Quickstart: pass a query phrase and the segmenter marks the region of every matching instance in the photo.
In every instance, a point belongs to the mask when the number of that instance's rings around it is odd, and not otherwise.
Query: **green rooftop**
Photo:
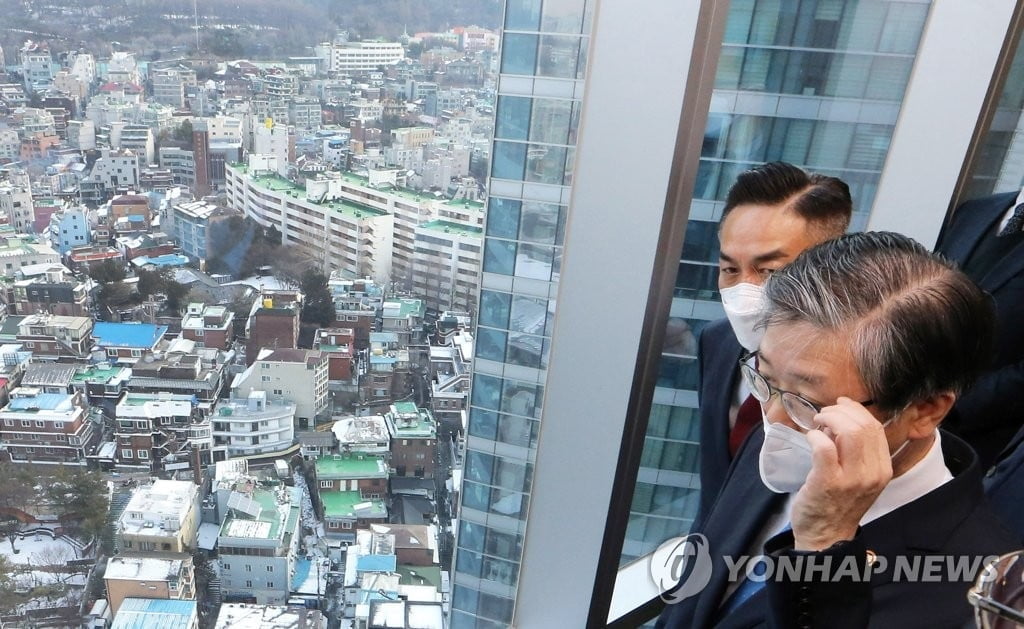
[[[353,452],[348,454],[328,455],[320,457],[316,460],[315,466],[317,479],[348,479],[371,478],[387,478],[389,469],[384,456],[358,452]]]
[[[127,370],[123,367],[100,368],[91,366],[77,369],[75,375],[70,382],[74,383],[104,384],[117,377]]]
[[[241,539],[275,540],[282,538],[282,523],[286,532],[295,530],[300,513],[301,503],[297,488],[287,488],[289,500],[287,504],[279,504],[274,492],[263,489],[255,489],[250,496],[253,506],[259,506],[259,517],[254,517],[249,513],[231,508],[221,527],[220,536]],[[289,510],[287,518],[283,522],[278,511],[282,508]]]
[[[382,512],[387,513],[382,500],[364,500],[361,496],[359,491],[320,491],[320,497],[323,507],[325,518],[356,518],[354,506],[361,503],[371,503],[372,511],[378,513]]]
[[[474,201],[466,199],[452,199],[445,202],[444,205],[455,209],[462,209],[483,210],[485,206],[482,202]]]
[[[395,570],[400,576],[400,584],[407,585],[429,585],[440,591],[441,585],[441,571],[440,566],[426,566],[399,564]]]
[[[356,202],[345,200],[335,200],[316,203],[306,199],[306,189],[277,174],[265,174],[251,179],[256,185],[270,191],[284,194],[289,197],[333,210],[351,218],[369,218],[387,215],[387,212]],[[231,167],[246,175],[247,166],[234,164]]]
[[[405,438],[436,438],[436,424],[430,412],[426,409],[418,408],[414,402],[398,402],[393,405],[395,413],[390,416],[395,427],[396,435]]]
[[[421,229],[425,229],[447,233],[455,235],[480,237],[483,232],[481,227],[470,226],[439,219],[424,223],[419,226]]]

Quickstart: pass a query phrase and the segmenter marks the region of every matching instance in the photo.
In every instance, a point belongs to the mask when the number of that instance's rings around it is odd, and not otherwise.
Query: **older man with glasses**
[[[962,627],[972,619],[966,592],[985,563],[1017,546],[985,504],[977,457],[968,445],[937,428],[958,397],[984,367],[991,349],[993,312],[989,300],[966,276],[910,239],[891,233],[851,234],[811,248],[767,281],[760,348],[740,363],[741,375],[762,408],[763,422],[740,449],[721,494],[700,528],[712,560],[708,584],[697,594],[668,606],[659,627]]]

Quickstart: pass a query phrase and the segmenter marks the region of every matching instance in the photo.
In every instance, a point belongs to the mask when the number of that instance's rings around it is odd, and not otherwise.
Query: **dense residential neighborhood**
[[[341,30],[325,41],[294,42],[304,55],[255,60],[185,45],[155,53],[120,45],[70,47],[64,39],[30,35],[0,54],[0,479],[0,627],[166,627],[170,629],[258,627],[448,627],[453,544],[466,428],[474,323],[483,247],[485,185],[490,159],[498,34],[469,25],[376,40]],[[530,255],[492,262],[530,265]],[[61,12],[70,23],[86,15]]]

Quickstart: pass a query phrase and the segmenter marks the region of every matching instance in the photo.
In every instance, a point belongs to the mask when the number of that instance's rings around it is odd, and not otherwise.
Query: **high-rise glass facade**
[[[804,0],[796,3],[777,0],[734,0],[730,4],[712,100],[661,363],[621,559],[623,564],[653,551],[662,541],[687,532],[696,513],[699,495],[699,446],[697,339],[707,321],[723,316],[718,301],[718,224],[727,191],[740,172],[767,161],[783,160],[812,171],[840,177],[850,185],[855,207],[852,229],[865,227],[930,8],[930,2],[875,0]]]
[[[593,0],[507,0],[505,8],[481,284],[462,496],[453,572],[452,627],[505,627],[512,621],[527,518],[552,331],[584,78]]]

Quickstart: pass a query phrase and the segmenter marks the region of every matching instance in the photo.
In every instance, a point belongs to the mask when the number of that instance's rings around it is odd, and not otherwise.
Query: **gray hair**
[[[849,340],[856,366],[873,400],[883,410],[895,410],[944,392],[959,393],[968,388],[988,365],[993,343],[994,313],[990,298],[953,265],[906,236],[888,232],[870,232],[845,235],[806,250],[789,265],[772,275],[765,288],[767,306],[762,325],[803,322],[824,330],[842,332]]]

